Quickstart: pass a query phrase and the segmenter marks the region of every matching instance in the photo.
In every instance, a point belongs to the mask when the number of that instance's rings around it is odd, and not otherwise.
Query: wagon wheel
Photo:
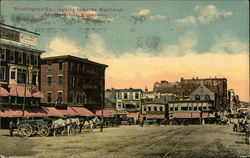
[[[49,128],[46,126],[42,126],[40,127],[38,132],[40,136],[48,136],[49,134]]]
[[[33,131],[32,132],[32,127],[29,125],[24,125],[26,126],[21,126],[18,128],[18,132],[20,136],[24,137],[28,137],[32,135]]]

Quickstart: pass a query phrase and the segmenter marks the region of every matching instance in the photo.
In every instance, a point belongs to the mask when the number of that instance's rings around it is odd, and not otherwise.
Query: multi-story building
[[[0,93],[1,98],[0,101],[1,104],[7,104],[16,105],[20,104],[31,105],[39,105],[40,98],[44,96],[40,92],[40,56],[44,51],[37,49],[37,39],[40,34],[33,32],[29,31],[19,28],[4,24],[0,24],[0,41],[1,39],[0,60],[1,64],[0,67],[0,82],[1,86]]]
[[[142,103],[142,113],[141,111],[142,117],[145,119],[143,120],[150,119],[165,119],[166,108],[166,104],[165,103],[161,103],[155,102],[151,101],[153,102]]]
[[[194,100],[196,101],[189,100],[191,101],[173,101],[168,103],[169,119],[181,119],[181,120],[185,119],[191,121],[189,122],[197,123],[201,123],[202,120],[215,117],[214,116],[212,113],[213,113],[213,106],[212,102],[208,101]]]
[[[198,88],[193,91],[190,95],[190,100],[197,101],[201,101],[199,100],[206,101],[214,101],[215,97],[214,99],[214,92],[213,92],[210,90],[205,86],[204,85],[200,85]]]
[[[229,107],[228,105],[229,110],[231,113],[235,113],[237,112],[237,108],[241,107],[240,106],[239,96],[235,94],[234,90],[233,89],[229,89],[228,92],[228,103]]]
[[[131,89],[124,89],[116,90],[116,110],[119,111],[126,110],[124,111],[133,112],[139,112],[141,109],[141,102],[142,90],[140,89],[135,89],[129,88]]]
[[[108,89],[106,90],[105,91],[105,109],[108,110],[116,110],[116,90],[114,89]]]
[[[51,104],[65,104],[68,106],[83,106],[91,110],[95,110],[102,109],[104,106],[105,74],[105,69],[109,66],[91,61],[85,58],[81,58],[68,55],[61,56],[49,57],[43,58],[41,62],[41,90],[44,94],[45,97],[42,99],[42,103]]]
[[[187,79],[181,78],[181,82],[166,82],[168,81],[157,82],[154,84],[154,88],[153,90],[154,92],[158,92],[165,93],[163,92],[171,93],[175,94],[178,100],[190,100],[190,94],[201,85],[203,85],[209,89],[210,91],[214,92],[214,100],[215,110],[218,111],[223,111],[228,109],[227,104],[227,79],[225,78],[209,78],[201,79],[197,78]]]

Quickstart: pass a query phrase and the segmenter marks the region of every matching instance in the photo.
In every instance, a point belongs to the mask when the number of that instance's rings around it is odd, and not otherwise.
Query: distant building
[[[119,111],[126,110],[124,111],[133,112],[139,112],[141,108],[141,104],[142,90],[140,89],[135,89],[129,88],[131,89],[122,89],[116,90],[116,110]]]
[[[177,99],[178,100],[182,101],[186,100],[190,100],[190,94],[201,85],[203,85],[209,89],[210,91],[214,93],[214,100],[215,110],[218,111],[223,111],[228,109],[227,100],[227,79],[225,78],[209,78],[201,79],[197,78],[187,79],[181,78],[181,82],[169,82],[165,81],[157,82],[154,85],[153,91],[155,92],[166,93],[172,93],[176,95]]]
[[[116,90],[114,89],[108,89],[106,90],[105,91],[105,109],[108,110],[116,110]]]
[[[105,69],[109,66],[91,61],[85,58],[81,58],[68,55],[63,56],[59,56],[43,58],[41,66],[41,90],[44,94],[45,97],[42,100],[43,103],[50,104],[65,104],[68,106],[82,106],[86,107],[91,110],[95,110],[102,109],[104,105],[105,75]]]
[[[214,99],[214,92],[213,92],[210,90],[205,86],[204,85],[200,85],[198,88],[193,91],[190,95],[190,100],[197,101],[201,101],[199,100],[206,101],[214,101],[215,97]]]
[[[234,90],[233,89],[229,89],[228,92],[228,105],[229,105],[228,107],[230,112],[233,113],[237,113],[237,109],[240,107],[240,103],[239,96],[235,94]]]
[[[204,101],[199,100],[201,101],[176,101],[170,102],[168,103],[169,113],[169,119],[185,119],[190,121],[194,123],[198,123],[201,122],[202,119],[212,118],[215,116],[211,113],[213,113],[213,106],[212,102],[208,101]]]
[[[149,103],[142,103],[142,117],[144,117],[144,119],[165,119],[166,105],[165,103],[157,103],[151,102]]]
[[[4,24],[0,24],[0,38],[1,42],[0,57],[0,97],[0,104],[5,105],[23,105],[25,101],[25,105],[34,105],[39,106],[40,98],[44,96],[40,93],[40,56],[44,51],[37,49],[37,39],[40,34],[12,26]]]

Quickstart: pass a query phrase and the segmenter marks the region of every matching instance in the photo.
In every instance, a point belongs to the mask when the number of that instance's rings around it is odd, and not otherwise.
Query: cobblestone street
[[[188,126],[147,126],[143,127],[137,126],[123,126],[116,128],[105,128],[103,132],[99,132],[99,129],[95,129],[93,133],[85,132],[76,136],[44,137],[31,137],[27,138],[15,137],[8,137],[8,130],[2,130],[0,138],[0,151],[1,155],[5,156],[40,157],[232,157],[249,156],[249,145],[245,144],[245,136],[242,134],[233,132],[231,126],[209,125],[190,125]]]

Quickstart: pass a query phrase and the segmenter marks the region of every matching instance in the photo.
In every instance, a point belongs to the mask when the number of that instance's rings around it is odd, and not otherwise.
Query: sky
[[[38,48],[46,51],[41,57],[64,55],[73,55],[85,58],[105,64],[109,66],[106,71],[106,88],[148,88],[152,91],[153,85],[156,81],[166,80],[170,82],[180,81],[180,77],[189,78],[195,77],[204,78],[214,77],[221,78],[227,78],[228,82],[228,89],[234,89],[242,101],[249,101],[249,4],[247,0],[216,1],[198,0],[190,1],[111,1],[47,1],[1,1],[1,13],[0,20],[4,23],[39,33]]]

